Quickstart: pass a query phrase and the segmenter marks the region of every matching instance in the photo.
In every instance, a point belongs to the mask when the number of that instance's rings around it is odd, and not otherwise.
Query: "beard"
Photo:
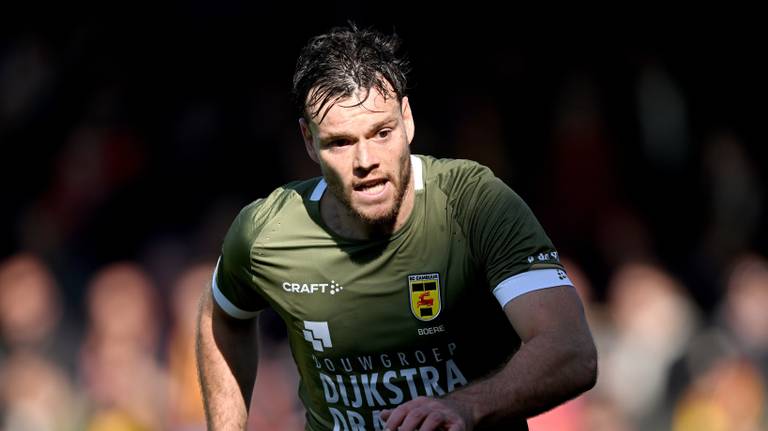
[[[373,215],[364,213],[354,206],[351,200],[351,196],[344,191],[344,187],[339,177],[335,175],[324,175],[326,179],[328,190],[341,202],[349,216],[358,220],[368,227],[369,231],[378,236],[392,234],[409,184],[412,176],[411,171],[410,155],[407,151],[404,158],[400,163],[400,174],[397,182],[391,182],[394,186],[395,192],[394,200],[391,207],[387,211],[382,214]]]

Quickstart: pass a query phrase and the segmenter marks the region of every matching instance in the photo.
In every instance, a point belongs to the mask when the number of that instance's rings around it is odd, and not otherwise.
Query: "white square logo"
[[[315,351],[323,352],[325,348],[330,348],[332,345],[330,334],[327,322],[321,321],[304,321],[304,328],[303,332],[305,340],[311,343]]]

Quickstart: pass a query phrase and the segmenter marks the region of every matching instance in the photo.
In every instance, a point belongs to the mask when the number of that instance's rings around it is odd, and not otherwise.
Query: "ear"
[[[415,126],[412,113],[409,102],[408,97],[404,96],[401,102],[401,111],[404,122],[407,139],[409,146],[413,139],[415,132]]]
[[[314,142],[312,133],[309,125],[303,117],[299,118],[299,123],[300,129],[305,146],[305,148],[309,156],[315,163],[319,163],[318,155],[314,146]]]

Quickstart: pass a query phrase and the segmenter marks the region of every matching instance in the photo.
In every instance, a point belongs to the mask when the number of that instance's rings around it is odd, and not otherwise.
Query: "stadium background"
[[[304,153],[289,92],[296,55],[307,38],[352,18],[361,25],[399,32],[412,65],[410,95],[417,126],[412,152],[474,159],[489,165],[529,203],[558,247],[585,300],[601,356],[601,374],[597,389],[530,425],[532,429],[593,430],[676,429],[767,429],[766,378],[768,363],[768,227],[766,223],[765,66],[760,63],[760,33],[724,16],[690,27],[674,21],[626,26],[623,20],[528,20],[527,15],[506,15],[476,8],[449,11],[450,16],[392,17],[388,10],[352,3],[311,10],[264,11],[258,6],[196,2],[181,14],[150,20],[106,18],[57,23],[20,20],[0,30],[0,127],[2,211],[0,215],[0,412],[2,429],[202,429],[190,353],[193,300],[217,256],[223,234],[239,208],[285,182],[319,173]],[[294,400],[295,380],[279,323],[267,316],[264,326],[266,334],[252,421],[253,429],[289,429],[302,422]]]

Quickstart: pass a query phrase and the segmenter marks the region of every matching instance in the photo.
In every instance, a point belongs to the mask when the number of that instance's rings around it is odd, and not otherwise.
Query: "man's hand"
[[[473,429],[473,421],[472,412],[466,407],[452,400],[423,397],[419,397],[400,405],[394,409],[381,411],[381,418],[386,421],[385,429],[391,431],[431,431],[436,430],[459,431],[469,431]]]

